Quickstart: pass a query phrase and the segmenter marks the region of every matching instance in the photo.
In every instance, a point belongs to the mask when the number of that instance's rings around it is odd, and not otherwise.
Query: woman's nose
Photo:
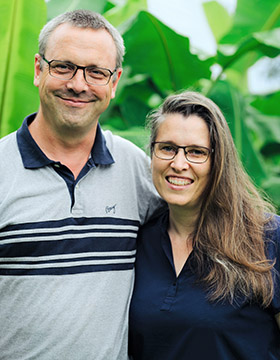
[[[180,148],[182,149],[178,149],[178,151],[171,163],[171,167],[175,170],[180,171],[188,169],[190,165],[189,164],[186,158],[185,152],[184,149]]]

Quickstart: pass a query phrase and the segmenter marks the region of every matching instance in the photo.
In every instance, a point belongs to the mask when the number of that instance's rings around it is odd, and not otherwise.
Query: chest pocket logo
[[[108,214],[115,214],[116,212],[116,208],[117,204],[112,205],[114,206],[106,206],[105,209],[105,213]]]

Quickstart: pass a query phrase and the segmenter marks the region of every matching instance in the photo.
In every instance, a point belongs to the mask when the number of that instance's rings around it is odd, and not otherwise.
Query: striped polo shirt
[[[148,157],[132,143],[98,127],[95,142],[89,159],[76,180],[64,164],[48,159],[29,134],[28,125],[34,119],[35,113],[25,119],[20,129],[0,140],[0,321],[0,359],[7,360],[41,359],[118,360],[127,360],[127,312],[133,284],[137,232],[139,226],[161,205],[152,184]]]

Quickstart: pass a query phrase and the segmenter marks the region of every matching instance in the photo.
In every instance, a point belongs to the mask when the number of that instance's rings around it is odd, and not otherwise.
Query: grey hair
[[[102,29],[106,30],[111,36],[115,44],[117,52],[116,61],[116,68],[121,68],[125,51],[124,43],[122,37],[116,28],[112,25],[101,15],[92,11],[88,10],[76,10],[64,13],[59,15],[48,22],[42,29],[39,36],[39,53],[43,56],[45,54],[48,42],[50,36],[57,27],[62,24],[67,23],[75,27],[84,28],[89,28],[97,30]]]

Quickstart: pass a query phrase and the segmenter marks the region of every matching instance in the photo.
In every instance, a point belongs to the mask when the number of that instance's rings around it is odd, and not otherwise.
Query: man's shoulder
[[[103,135],[106,141],[106,146],[117,161],[119,156],[123,160],[125,155],[126,161],[132,160],[139,163],[143,161],[146,165],[150,163],[150,159],[148,155],[141,149],[136,145],[130,141],[118,135],[112,133],[112,132],[108,130],[102,131]]]
[[[122,148],[123,149],[128,149],[136,152],[145,154],[143,150],[142,150],[137,146],[129,140],[126,139],[118,135],[114,134],[109,130],[102,130],[102,132],[104,136],[106,141],[106,145],[109,147],[117,146]]]
[[[14,132],[7,135],[0,139],[0,151],[2,156],[0,157],[3,157],[3,153],[7,153],[8,156],[12,150],[13,149],[17,149],[16,132]]]
[[[13,132],[5,136],[0,139],[0,146],[4,146],[9,142],[13,141],[16,137],[16,132]]]

